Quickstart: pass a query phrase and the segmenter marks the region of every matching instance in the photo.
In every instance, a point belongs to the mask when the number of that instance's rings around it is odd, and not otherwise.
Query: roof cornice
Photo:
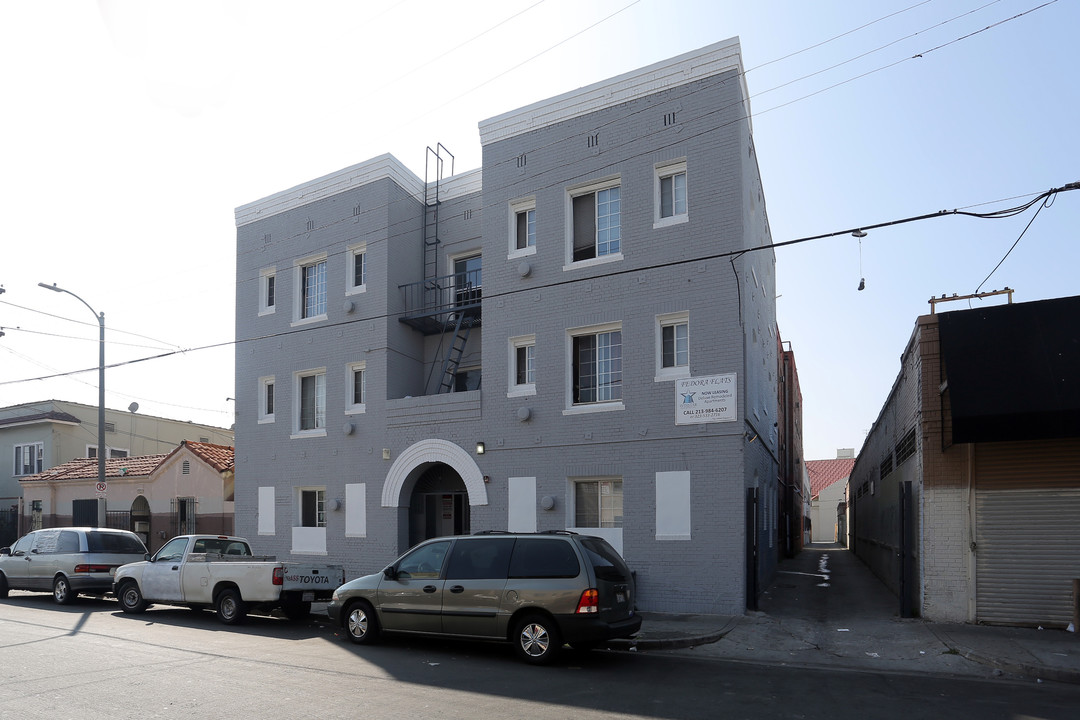
[[[728,71],[738,71],[744,102],[749,102],[742,62],[739,37],[729,39],[641,68],[490,118],[479,123],[481,144],[485,145],[661,91]]]

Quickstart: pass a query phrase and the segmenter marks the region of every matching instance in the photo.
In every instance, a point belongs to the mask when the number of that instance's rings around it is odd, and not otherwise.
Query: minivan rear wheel
[[[72,603],[75,599],[77,595],[71,588],[69,580],[65,576],[61,575],[55,578],[53,584],[53,595],[56,603],[62,605],[67,605]]]
[[[562,643],[558,628],[552,620],[542,615],[530,615],[521,619],[516,626],[514,644],[515,650],[519,657],[528,663],[540,665],[551,662],[558,653]]]

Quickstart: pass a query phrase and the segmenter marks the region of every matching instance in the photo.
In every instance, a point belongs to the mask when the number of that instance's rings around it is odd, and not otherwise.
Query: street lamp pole
[[[105,454],[106,450],[105,439],[105,317],[104,312],[98,313],[84,300],[73,292],[59,287],[55,284],[37,283],[41,287],[56,292],[66,293],[74,297],[84,304],[97,318],[99,326],[99,354],[98,377],[98,442],[97,446],[98,478],[99,483],[105,483]],[[104,518],[99,517],[99,522],[104,526]]]

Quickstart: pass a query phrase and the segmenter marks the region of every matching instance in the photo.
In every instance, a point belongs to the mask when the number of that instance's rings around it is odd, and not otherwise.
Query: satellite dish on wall
[[[139,404],[136,402],[132,402],[128,407],[129,412],[134,413],[139,409]]]

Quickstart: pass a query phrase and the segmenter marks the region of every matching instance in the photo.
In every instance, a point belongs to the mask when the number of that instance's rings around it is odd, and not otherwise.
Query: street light
[[[97,318],[99,326],[98,406],[98,444],[97,449],[98,471],[98,483],[105,483],[105,357],[105,317],[103,312],[98,313],[84,300],[73,292],[59,287],[55,284],[37,283],[41,287],[56,292],[66,293],[74,297],[84,304]],[[99,511],[99,521],[101,525],[105,524],[104,519]]]

